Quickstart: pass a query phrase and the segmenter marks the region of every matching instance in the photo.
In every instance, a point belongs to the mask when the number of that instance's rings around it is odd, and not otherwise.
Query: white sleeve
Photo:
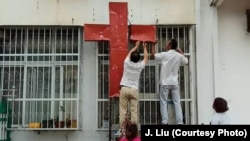
[[[157,59],[158,61],[163,59],[163,53],[156,53],[154,56],[156,61]]]
[[[182,57],[181,65],[185,65],[189,63],[188,62],[187,56],[186,58],[183,54]]]
[[[146,64],[145,61],[141,61],[140,64],[141,68],[145,68]]]

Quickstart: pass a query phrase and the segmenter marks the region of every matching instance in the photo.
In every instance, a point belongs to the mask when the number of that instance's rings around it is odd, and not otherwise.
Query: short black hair
[[[131,141],[138,136],[138,129],[137,124],[133,123],[131,124],[129,124],[126,129],[127,131],[131,133],[130,136],[126,136],[126,138],[130,141],[131,139]]]
[[[218,113],[223,113],[229,110],[227,102],[224,98],[220,97],[218,97],[214,99],[213,106],[214,110]]]
[[[171,47],[171,49],[177,49],[177,43],[176,39],[170,39]]]
[[[135,63],[137,63],[140,59],[141,57],[139,52],[135,51],[131,53],[130,60]]]

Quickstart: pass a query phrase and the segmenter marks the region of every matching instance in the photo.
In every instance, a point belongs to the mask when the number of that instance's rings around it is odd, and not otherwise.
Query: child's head
[[[213,103],[213,109],[218,113],[223,113],[229,110],[227,102],[224,98],[218,97],[216,98],[215,99]]]
[[[136,138],[138,134],[138,130],[137,125],[132,123],[133,124],[129,124],[126,129],[126,138],[130,140]]]

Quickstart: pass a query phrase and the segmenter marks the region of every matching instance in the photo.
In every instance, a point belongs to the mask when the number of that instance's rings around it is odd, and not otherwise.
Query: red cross
[[[110,55],[109,71],[110,75],[109,82],[109,87],[110,97],[114,97],[119,95],[119,89],[120,85],[119,85],[123,71],[123,62],[128,52],[128,10],[126,2],[109,2],[109,13],[110,23],[109,25],[97,24],[84,24],[84,37],[85,41],[99,41],[104,40],[110,42]],[[155,27],[146,25],[132,25],[131,28],[131,39],[134,40],[155,41]]]

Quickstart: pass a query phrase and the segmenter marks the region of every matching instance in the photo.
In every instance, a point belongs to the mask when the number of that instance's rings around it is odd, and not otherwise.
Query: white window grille
[[[1,90],[0,92],[4,99],[7,100],[12,109],[12,113],[8,113],[12,121],[11,129],[32,130],[77,130],[79,127],[79,81],[80,49],[82,38],[82,27],[58,27],[0,27],[1,34],[0,41],[0,86],[2,90],[15,88],[15,98],[8,97],[12,94]]]
[[[178,42],[178,46],[183,50],[185,54],[189,59],[189,65],[181,67],[179,74],[180,74],[179,81],[180,79],[181,97],[181,103],[183,111],[184,119],[185,124],[190,124],[194,123],[195,119],[195,100],[195,94],[192,88],[195,82],[190,78],[194,75],[193,66],[194,62],[193,55],[193,46],[192,42],[194,35],[191,26],[157,26],[157,36],[158,40],[157,49],[156,53],[162,51],[165,49],[166,41],[171,38],[175,38]],[[140,82],[139,116],[140,124],[160,124],[161,120],[159,98],[159,82],[160,66],[154,61],[150,55],[150,60],[146,67],[143,71],[141,75]],[[108,89],[110,84],[108,80],[109,76],[109,42],[99,42],[97,46],[98,61],[97,63],[98,65],[98,128],[108,128],[109,118],[108,120],[109,96],[108,98],[109,93]],[[113,127],[111,128],[118,127],[119,119],[119,105],[118,101],[113,103],[111,122]],[[172,102],[173,101],[169,100],[169,124],[174,123],[175,121],[175,116]],[[148,49],[149,53],[151,52],[151,44]],[[143,49],[141,48],[140,52],[143,53]],[[130,45],[131,48],[134,45]]]

